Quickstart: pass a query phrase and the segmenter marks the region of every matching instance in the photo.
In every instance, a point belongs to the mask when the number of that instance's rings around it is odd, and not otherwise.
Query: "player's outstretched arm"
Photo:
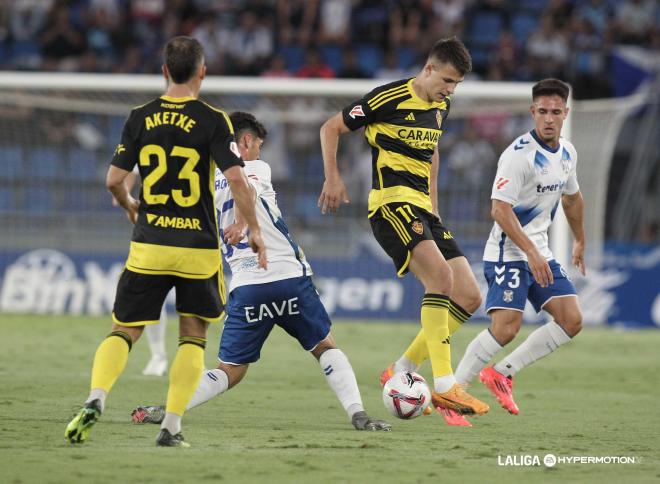
[[[250,231],[249,238],[249,242],[252,249],[258,256],[259,267],[267,269],[267,261],[266,248],[262,238],[260,228],[257,219],[255,209],[255,198],[256,194],[255,190],[249,182],[241,166],[233,166],[222,172],[227,180],[237,208],[242,215]]]
[[[340,112],[326,121],[322,126],[320,130],[320,136],[322,153],[324,165],[325,181],[318,202],[318,206],[320,207],[323,214],[336,212],[341,203],[350,203],[345,185],[340,175],[336,158],[339,141],[340,136],[350,131],[343,121],[342,113]]]
[[[139,201],[132,197],[126,184],[125,181],[132,172],[124,170],[113,165],[110,165],[106,177],[106,186],[116,201],[126,212],[128,219],[134,224],[136,223],[138,214]]]
[[[586,267],[584,255],[585,251],[585,234],[583,221],[584,207],[584,202],[582,194],[579,190],[576,194],[562,196],[562,206],[574,238],[572,257],[572,264],[579,269],[582,275],[586,275]]]
[[[527,256],[530,269],[536,282],[543,287],[546,287],[554,282],[552,272],[546,260],[540,253],[534,244],[525,233],[519,221],[514,212],[511,204],[500,200],[492,199],[492,205],[491,214],[493,218],[507,235]]]

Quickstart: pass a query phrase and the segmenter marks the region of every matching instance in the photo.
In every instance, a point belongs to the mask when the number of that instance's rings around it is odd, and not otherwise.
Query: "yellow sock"
[[[179,348],[175,358],[170,369],[169,384],[166,407],[166,412],[170,412],[182,416],[198,385],[201,378],[204,367],[204,351],[206,339],[197,337],[188,336],[179,338]]]
[[[472,315],[459,306],[454,301],[450,299],[449,304],[449,334],[451,335],[460,328],[463,323],[469,319]]]
[[[421,328],[416,337],[404,353],[404,356],[419,366],[428,358],[428,348],[423,328],[422,330]],[[453,301],[449,299],[448,328],[450,337],[465,321],[471,317],[471,314],[464,310]]]
[[[426,294],[422,300],[421,315],[421,322],[424,335],[426,340],[434,378],[452,374],[448,324],[448,312],[449,300],[446,296],[437,294]]]
[[[418,332],[418,333],[413,341],[409,346],[404,353],[404,356],[414,363],[418,368],[428,357],[428,349],[426,339],[423,328]]]
[[[108,394],[112,387],[125,368],[128,359],[128,355],[132,345],[132,341],[129,335],[122,331],[116,331],[111,333],[102,341],[97,350],[95,356],[92,370],[91,389],[102,389]]]

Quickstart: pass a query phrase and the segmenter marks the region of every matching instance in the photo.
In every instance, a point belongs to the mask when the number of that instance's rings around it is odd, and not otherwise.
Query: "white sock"
[[[222,369],[215,369],[211,370],[204,370],[198,386],[187,407],[187,411],[206,402],[216,396],[224,392],[228,389],[229,383],[227,374]]]
[[[152,357],[158,356],[166,360],[165,333],[166,333],[167,317],[165,310],[162,310],[160,318],[160,322],[157,324],[145,325],[145,331],[146,335]]]
[[[414,362],[405,356],[401,356],[394,364],[394,372],[405,371],[407,372],[412,371],[417,371],[418,367]]]
[[[174,435],[178,434],[181,430],[181,416],[171,412],[167,412],[161,425],[161,429],[167,429],[170,433],[170,434]]]
[[[462,384],[470,383],[483,368],[486,367],[493,357],[502,347],[495,339],[489,330],[487,329],[479,333],[468,345],[464,355],[454,373],[457,381]]]
[[[455,378],[454,374],[445,375],[438,377],[434,377],[434,390],[439,393],[444,393],[450,390],[457,382],[456,378]]]
[[[92,389],[89,395],[87,400],[84,402],[86,403],[90,402],[96,399],[100,400],[101,406],[101,411],[103,412],[107,395],[106,391],[99,388],[95,388],[97,389]]]
[[[334,392],[350,418],[358,411],[363,411],[364,409],[354,372],[347,357],[340,349],[334,348],[326,351],[319,357],[319,363],[329,385]]]
[[[513,376],[521,370],[554,351],[560,346],[568,343],[571,339],[561,327],[552,320],[530,334],[525,341],[510,354],[493,367],[495,370],[508,377]]]

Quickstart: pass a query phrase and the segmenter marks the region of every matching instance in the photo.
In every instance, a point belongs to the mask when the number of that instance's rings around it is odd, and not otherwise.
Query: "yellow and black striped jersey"
[[[142,181],[138,219],[134,229],[126,267],[132,271],[145,274],[166,274],[195,279],[210,277],[221,269],[217,220],[214,204],[214,178],[216,165],[223,171],[233,166],[243,166],[235,141],[231,122],[225,113],[193,98],[175,98],[163,96],[134,109],[125,123],[121,141],[115,151],[112,164],[129,172],[137,164]]]
[[[430,180],[431,159],[442,132],[442,124],[448,114],[450,101],[448,97],[442,102],[428,102],[421,99],[414,91],[412,85],[414,78],[393,82],[376,88],[365,96],[344,108],[342,112],[344,122],[349,129],[354,130],[366,125],[365,136],[372,149],[372,189],[369,195],[368,207],[370,214],[384,204],[394,202],[408,202],[432,213],[432,206],[429,192]]]

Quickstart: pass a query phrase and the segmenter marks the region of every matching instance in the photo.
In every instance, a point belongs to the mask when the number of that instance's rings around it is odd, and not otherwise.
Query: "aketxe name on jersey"
[[[188,115],[177,112],[163,111],[165,112],[157,112],[145,117],[145,126],[147,130],[149,130],[155,127],[163,125],[172,125],[182,129],[189,134],[197,122]]]
[[[536,134],[534,130],[515,140],[501,155],[496,176],[493,184],[491,198],[511,204],[514,212],[526,234],[546,259],[552,258],[552,254],[548,246],[548,229],[553,220],[562,195],[573,195],[579,190],[576,174],[577,153],[570,142],[562,138],[555,149],[548,146]],[[484,253],[484,260],[494,262],[527,261],[526,254],[510,240],[498,224],[494,222]]]

